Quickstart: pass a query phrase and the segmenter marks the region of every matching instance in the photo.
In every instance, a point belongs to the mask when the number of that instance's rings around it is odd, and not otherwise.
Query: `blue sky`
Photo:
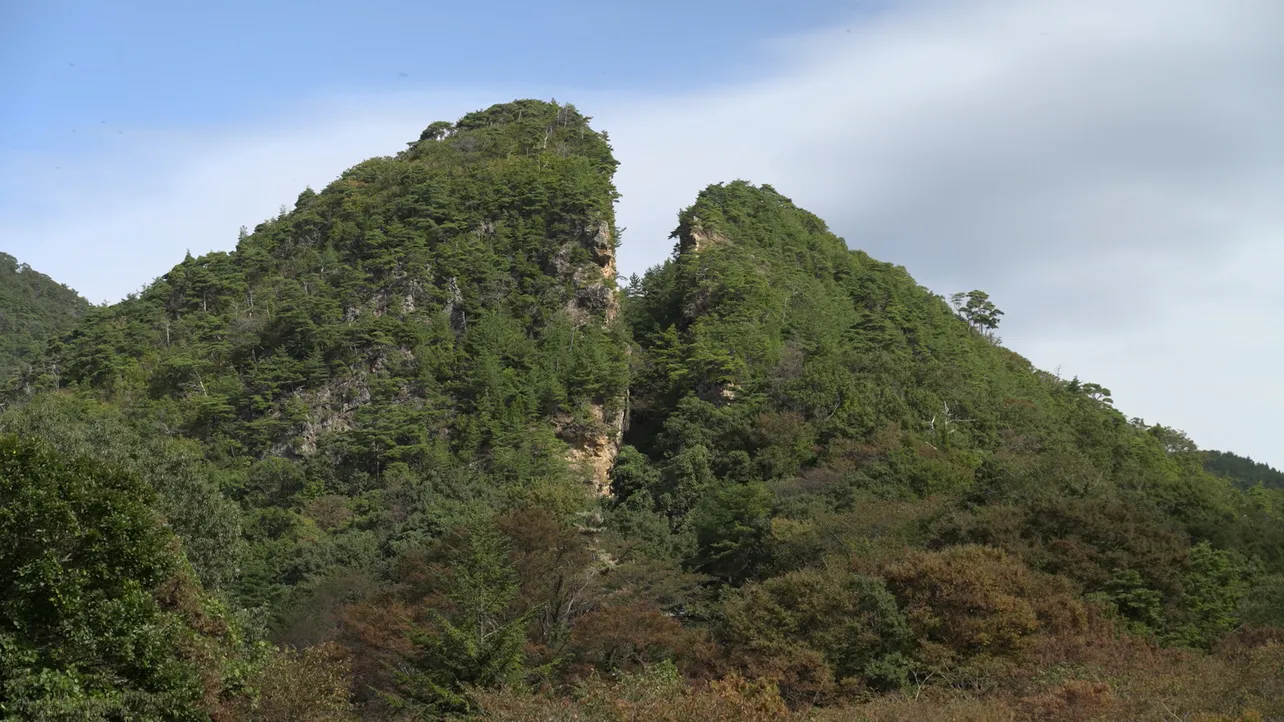
[[[1284,207],[1277,201],[1284,177],[1282,1],[1266,0],[877,0],[452,3],[334,2],[193,3],[0,0],[0,248],[102,303],[138,290],[191,253],[233,249],[240,225],[252,227],[367,157],[395,153],[431,122],[523,96],[573,102],[610,135],[618,159],[621,273],[640,273],[669,255],[675,214],[706,184],[741,178],[771,185],[822,217],[853,246],[907,267],[919,282],[941,294],[981,287],[1004,309],[1004,342],[1043,368],[1107,386],[1124,412],[1184,429],[1205,448],[1231,448],[1284,468],[1283,336],[1272,332],[1284,312]]]
[[[7,109],[0,117],[0,142],[5,149],[79,148],[134,126],[213,126],[284,113],[302,99],[347,92],[373,93],[417,88],[460,89],[563,86],[583,92],[603,89],[671,92],[694,89],[751,75],[770,59],[759,52],[765,40],[851,19],[872,4],[841,0],[585,1],[396,2],[343,0],[197,3],[171,2],[8,0],[0,12],[0,85]]]

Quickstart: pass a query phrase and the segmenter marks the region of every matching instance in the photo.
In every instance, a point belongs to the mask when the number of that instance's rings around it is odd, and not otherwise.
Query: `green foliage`
[[[823,657],[836,683],[852,682],[867,683],[881,689],[898,688],[906,683],[910,640],[909,627],[895,600],[880,580],[835,569],[798,571],[744,586],[725,602],[720,636],[737,654],[747,658],[750,671],[761,674],[792,660],[805,661],[812,653]]]
[[[605,140],[572,107],[522,100],[471,115],[393,158],[375,158],[350,170],[319,194],[303,195],[294,211],[256,227],[232,253],[189,258],[135,298],[105,310],[76,330],[50,362],[65,369],[61,384],[107,391],[161,418],[171,428],[231,455],[330,455],[337,470],[367,473],[377,481],[390,462],[423,469],[441,449],[465,459],[500,456],[536,423],[574,416],[592,404],[616,408],[626,383],[623,340],[608,324],[613,280],[602,270],[613,255],[611,174],[615,166]],[[317,480],[336,487],[338,478]]]
[[[1202,542],[1191,549],[1189,560],[1189,569],[1184,579],[1182,603],[1186,618],[1185,623],[1177,631],[1182,641],[1192,646],[1209,647],[1224,638],[1238,623],[1244,591],[1242,565],[1229,553],[1214,548],[1207,542]]]
[[[662,478],[653,484],[655,501],[671,515],[681,516],[712,478],[786,480],[811,467],[838,462],[835,441],[895,435],[863,468],[851,470],[847,483],[894,494],[950,492],[969,487],[981,460],[975,450],[988,450],[998,443],[1004,399],[1026,403],[1049,400],[1051,388],[957,322],[943,300],[917,287],[904,271],[852,251],[819,220],[767,186],[757,188],[739,181],[706,189],[694,205],[680,214],[676,257],[629,287],[625,313],[644,356],[634,386],[629,441],[658,464]]]
[[[764,561],[766,553],[765,543],[770,530],[771,494],[762,483],[740,484],[727,484],[710,491],[692,513],[691,520],[698,547],[695,566],[704,572],[733,583],[738,583],[755,572],[757,567]]]
[[[446,596],[454,611],[451,618],[432,610],[430,627],[412,632],[411,638],[417,648],[409,668],[397,674],[397,691],[391,695],[397,706],[437,712],[461,712],[469,710],[468,688],[474,687],[490,688],[520,683],[524,673],[525,618],[505,619],[506,613],[518,595],[517,576],[510,566],[504,538],[494,531],[483,527],[468,535],[465,544],[453,561],[453,579]]]
[[[1249,458],[1238,456],[1229,452],[1211,451],[1206,453],[1204,464],[1205,469],[1211,473],[1229,479],[1239,488],[1247,489],[1259,484],[1269,489],[1284,489],[1284,473],[1277,470],[1267,464],[1256,462]]]
[[[522,99],[429,126],[397,156],[369,159],[239,238],[236,251],[187,258],[141,293],[61,327],[76,305],[51,290],[25,268],[0,269],[0,325],[22,307],[21,367],[8,384],[0,431],[18,433],[0,524],[0,560],[13,567],[0,646],[0,704],[33,718],[382,719],[484,713],[524,719],[799,719],[808,705],[862,701],[868,719],[978,718],[979,704],[1000,719],[1146,719],[1130,699],[1200,700],[1193,683],[1243,701],[1226,715],[1270,698],[1284,561],[1284,501],[1274,470],[1230,454],[1202,453],[1182,431],[1125,417],[1102,385],[1040,372],[993,336],[1002,315],[983,290],[943,298],[917,285],[904,269],[868,258],[773,188],[739,181],[707,187],[678,217],[673,257],[616,293],[611,146],[573,106]]]
[[[243,234],[235,251],[187,258],[135,297],[95,311],[34,364],[42,384],[14,388],[14,401],[25,403],[34,391],[55,386],[112,405],[112,410],[67,402],[58,409],[24,412],[0,425],[49,437],[63,447],[92,452],[135,469],[159,490],[159,510],[184,540],[185,550],[208,587],[227,587],[240,604],[265,608],[278,626],[311,580],[342,568],[371,568],[386,561],[394,540],[439,533],[478,509],[539,499],[573,513],[588,506],[581,469],[568,465],[569,449],[615,439],[628,381],[627,343],[614,294],[613,160],[607,140],[572,106],[529,100],[498,106],[431,127],[403,153],[359,163],[322,191],[301,193],[295,208]],[[312,500],[326,495],[358,500],[351,523],[321,532],[303,512]],[[236,521],[229,497],[243,507],[248,550],[241,555]]]
[[[183,658],[184,631],[181,618],[162,607],[156,596],[161,586],[181,572],[172,537],[156,521],[149,505],[153,492],[131,475],[84,458],[63,458],[43,444],[7,435],[0,437],[0,544],[0,577],[6,580],[0,599],[0,707],[6,717],[33,719],[200,719],[201,683],[196,666]]]
[[[620,464],[616,491],[623,497],[641,494],[677,528],[694,530],[698,547],[689,564],[737,585],[777,568],[786,571],[873,543],[847,508],[861,494],[904,500],[944,498],[947,506],[928,526],[929,545],[994,545],[1008,552],[949,552],[962,557],[910,557],[881,571],[909,606],[917,635],[958,655],[1012,651],[1039,628],[1027,568],[1061,576],[1082,592],[1108,599],[1138,631],[1178,644],[1207,648],[1241,622],[1243,585],[1281,564],[1281,507],[1266,488],[1245,496],[1205,471],[1203,457],[1185,433],[1127,418],[1113,409],[1110,391],[1094,383],[1045,375],[998,345],[993,333],[1002,314],[983,291],[956,294],[951,305],[914,284],[902,270],[873,261],[828,232],[823,223],[771,188],[738,182],[708,187],[679,217],[674,258],[628,285],[624,313],[639,347],[628,441],[635,449]],[[1027,580],[1002,592],[998,577]]]
[[[999,317],[1005,313],[998,309],[985,292],[978,290],[967,292],[959,292],[952,295],[950,300],[953,308],[972,328],[986,335],[992,334],[999,324]]]
[[[688,548],[694,540],[690,533],[674,534],[666,516],[654,510],[654,504],[649,491],[643,490],[631,495],[620,504],[611,509],[607,521],[608,526],[636,552],[654,559],[677,560],[688,556]]]
[[[219,470],[207,462],[198,443],[157,434],[153,429],[136,425],[117,408],[86,399],[60,394],[48,394],[21,408],[0,416],[0,430],[42,439],[65,454],[86,458],[124,470],[142,480],[154,494],[154,508],[183,543],[183,550],[201,582],[209,590],[221,589],[231,582],[242,555],[241,519],[238,507],[224,496],[224,490],[240,477],[234,472]]]
[[[1129,569],[1116,572],[1105,585],[1104,595],[1116,608],[1121,615],[1132,622],[1141,625],[1141,632],[1152,632],[1160,629],[1164,626],[1163,605],[1163,593],[1149,588],[1137,570]]]
[[[49,382],[33,372],[30,365],[42,355],[47,344],[58,337],[89,311],[91,305],[71,289],[32,269],[6,253],[0,252],[0,387],[9,382],[28,387]]]

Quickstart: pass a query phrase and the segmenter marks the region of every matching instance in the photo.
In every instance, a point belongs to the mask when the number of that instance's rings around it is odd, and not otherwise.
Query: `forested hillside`
[[[0,631],[0,711],[40,719],[918,720],[1281,719],[1284,709],[1284,490],[1230,482],[1179,431],[1126,417],[1101,386],[1040,371],[997,341],[1001,312],[978,290],[947,300],[917,285],[905,269],[870,259],[771,187],[738,181],[709,187],[677,217],[673,258],[616,290],[611,146],[573,106],[522,100],[429,126],[404,152],[364,162],[241,238],[235,251],[186,259],[137,296],[93,312],[39,354],[27,375],[10,383],[0,436],[0,540],[20,551],[0,558],[8,620]]]
[[[1229,479],[1241,489],[1249,489],[1259,484],[1269,489],[1284,489],[1284,473],[1266,464],[1228,452],[1212,451],[1206,452],[1205,467],[1211,473]]]
[[[6,253],[0,252],[0,379],[8,379],[40,355],[46,341],[59,335],[70,328],[74,322],[88,310],[89,304],[73,290],[32,269]]]

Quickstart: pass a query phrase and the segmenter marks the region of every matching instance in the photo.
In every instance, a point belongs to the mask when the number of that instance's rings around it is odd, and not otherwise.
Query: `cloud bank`
[[[1284,91],[1278,68],[1284,68],[1284,5],[1274,0],[963,0],[905,3],[810,36],[777,39],[766,48],[776,73],[742,84],[671,96],[581,94],[563,88],[331,99],[260,127],[123,135],[105,152],[25,159],[0,185],[23,202],[0,205],[0,245],[97,300],[118,298],[168,269],[184,253],[231,248],[239,225],[252,226],[292,201],[305,184],[320,187],[361,158],[394,152],[428,123],[521,95],[571,100],[608,130],[621,161],[619,223],[627,228],[619,264],[624,273],[641,272],[669,255],[675,215],[705,184],[741,178],[770,184],[820,215],[853,246],[907,267],[921,282],[939,293],[983,287],[1005,310],[1005,342],[1043,367],[1106,385],[1126,412],[1187,430],[1204,448],[1227,448],[1284,467],[1284,379],[1274,370],[1284,344],[1273,323],[1284,311],[1284,207],[1277,198],[1284,181]]]

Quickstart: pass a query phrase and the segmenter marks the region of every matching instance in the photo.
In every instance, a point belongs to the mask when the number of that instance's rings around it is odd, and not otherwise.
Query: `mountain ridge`
[[[952,303],[916,283],[905,268],[871,259],[773,187],[740,180],[708,186],[677,217],[671,259],[617,289],[614,162],[608,137],[572,106],[521,99],[430,125],[397,155],[368,159],[240,238],[235,251],[187,258],[131,299],[93,311],[40,355],[0,419],[1,440],[28,462],[1,482],[39,510],[42,478],[93,488],[123,483],[73,470],[109,468],[155,497],[130,509],[182,579],[180,605],[158,587],[148,613],[207,653],[195,659],[168,641],[153,652],[177,671],[167,692],[188,719],[246,719],[247,709],[339,719],[654,717],[626,700],[648,699],[649,709],[692,710],[686,718],[816,719],[943,717],[956,701],[1005,719],[1159,718],[1158,698],[1188,714],[1276,713],[1268,674],[1284,652],[1273,635],[1284,619],[1284,497],[1278,489],[1244,491],[1206,470],[1207,459],[1181,431],[1124,417],[1101,386],[1040,371],[992,334],[1002,313],[978,290]],[[31,687],[38,665],[0,673],[0,710],[13,699],[86,711],[110,696],[99,668],[73,668],[85,693]],[[49,506],[110,538],[119,533],[92,510]],[[73,604],[89,641],[123,632]],[[82,558],[52,558],[49,568],[74,578]],[[0,628],[0,656],[31,641]],[[166,685],[138,674],[128,684]]]
[[[618,308],[614,290],[613,189],[609,179],[614,167],[604,140],[595,133],[584,133],[586,120],[572,108],[523,101],[467,115],[454,125],[434,127],[397,157],[371,159],[349,170],[319,194],[305,190],[292,211],[258,227],[239,241],[237,250],[188,259],[144,290],[138,301],[119,304],[101,315],[119,316],[152,304],[149,333],[152,346],[178,347],[187,342],[185,320],[193,314],[233,316],[246,340],[216,363],[261,366],[260,351],[284,358],[285,388],[302,392],[323,376],[338,373],[341,342],[314,337],[318,323],[377,326],[386,315],[408,318],[427,303],[442,310],[451,333],[463,333],[493,303],[510,292],[523,293],[533,308],[548,302],[560,308],[540,309],[527,319],[542,324],[544,315],[564,312],[573,328],[592,322],[608,326]],[[136,356],[172,377],[170,387],[197,384],[199,394],[210,396],[207,384],[189,368],[175,367],[198,359],[147,358],[174,354],[149,353],[144,339],[106,339],[95,328],[83,328],[69,338],[61,385],[110,385],[130,371],[98,366],[95,345],[112,344],[116,358]],[[555,249],[538,248],[525,239],[510,259],[501,260],[503,249],[483,250],[497,235],[543,234],[540,230],[506,227],[494,182],[507,173],[508,192],[526,193],[521,202],[540,203],[535,194],[549,194],[549,212],[541,221],[558,227],[545,231],[569,236]],[[281,454],[312,453],[319,431],[351,426],[351,404],[361,405],[368,391],[351,379],[340,388],[318,389],[308,405],[322,404],[322,396],[340,399],[297,429],[296,444],[280,432],[251,446]],[[393,226],[360,230],[362,203],[390,201],[402,189],[391,219],[368,222]],[[309,277],[271,289],[254,287],[280,262],[298,264]],[[567,165],[557,188],[546,187],[525,161]],[[424,219],[412,206],[454,192],[457,205]],[[338,293],[321,312],[300,307],[321,284]],[[370,373],[391,359],[346,359]],[[286,328],[275,302],[297,316],[297,327]],[[404,344],[387,349],[411,363],[413,351]],[[488,269],[517,265],[530,270],[511,270],[508,281]],[[513,288],[512,280],[540,279],[539,287]],[[281,419],[286,412],[278,400],[270,413]],[[190,389],[168,388],[172,395],[190,393]],[[343,237],[321,242],[326,232]],[[607,416],[598,403],[596,417]]]
[[[0,252],[0,381],[7,380],[13,374],[26,370],[30,363],[41,356],[45,342],[56,337],[73,325],[77,319],[88,311],[90,304],[72,289],[35,270],[8,254]]]

